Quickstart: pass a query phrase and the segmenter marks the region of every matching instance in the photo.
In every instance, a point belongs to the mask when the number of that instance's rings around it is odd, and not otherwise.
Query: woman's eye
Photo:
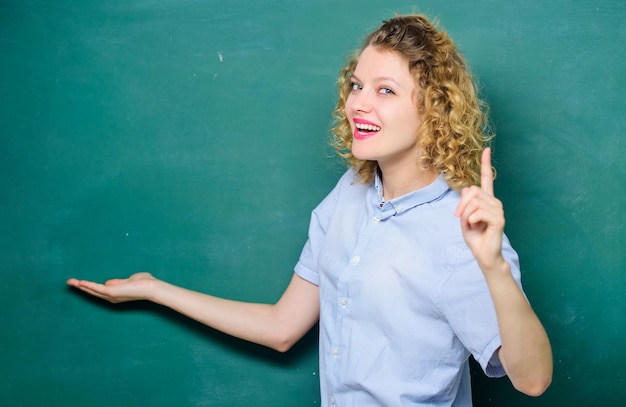
[[[381,88],[379,91],[379,93],[384,94],[388,94],[390,95],[395,93],[390,89],[388,88]]]
[[[358,91],[362,89],[361,85],[357,84],[358,83],[351,82],[350,85],[351,90],[356,91]]]

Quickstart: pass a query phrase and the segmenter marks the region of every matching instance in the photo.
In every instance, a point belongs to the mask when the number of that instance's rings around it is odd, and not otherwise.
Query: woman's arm
[[[553,369],[551,347],[546,333],[541,323],[515,281],[511,275],[509,265],[504,259],[501,266],[485,272],[487,281],[495,307],[502,343],[498,355],[511,381],[516,389],[528,395],[539,396],[547,389],[551,382]]]
[[[511,274],[509,265],[502,256],[502,239],[505,221],[502,203],[493,195],[493,174],[491,168],[491,153],[488,147],[482,155],[481,187],[464,188],[456,213],[460,219],[465,240],[482,270],[489,288],[496,312],[502,344],[498,354],[505,370],[515,388],[526,394],[536,396],[542,394],[551,383],[553,366],[551,347],[545,330]]]
[[[236,337],[272,348],[281,352],[285,352],[312,328],[319,318],[319,302],[318,287],[295,274],[286,290],[276,304],[249,303],[224,299],[179,287],[157,279],[148,273],[137,273],[126,279],[114,279],[102,284],[70,278],[66,283],[85,292],[113,303],[137,300],[148,300],[167,307],[210,327]]]

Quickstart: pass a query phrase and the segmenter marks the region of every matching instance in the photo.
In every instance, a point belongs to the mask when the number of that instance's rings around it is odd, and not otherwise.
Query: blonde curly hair
[[[462,55],[457,51],[452,40],[443,30],[438,30],[424,15],[406,15],[394,17],[383,22],[379,28],[367,36],[362,47],[341,70],[338,82],[339,99],[333,114],[335,121],[332,131],[331,143],[340,157],[344,158],[357,173],[361,182],[368,183],[372,181],[378,166],[377,162],[360,160],[351,154],[352,134],[345,112],[346,101],[351,91],[351,76],[355,69],[362,51],[369,46],[398,52],[405,57],[421,91],[418,110],[423,122],[416,136],[421,150],[421,162],[415,164],[444,174],[447,184],[456,189],[480,183],[481,151],[492,138],[487,119],[487,105],[478,99],[472,76]]]

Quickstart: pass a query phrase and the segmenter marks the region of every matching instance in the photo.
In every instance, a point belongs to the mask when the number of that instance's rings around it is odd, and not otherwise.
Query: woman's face
[[[416,166],[419,158],[419,150],[417,144],[417,132],[422,123],[418,110],[418,88],[408,66],[408,61],[398,52],[379,49],[369,45],[362,53],[352,76],[352,89],[346,101],[345,112],[353,133],[352,154],[357,158],[363,160],[376,160],[383,172],[387,166],[409,165]]]

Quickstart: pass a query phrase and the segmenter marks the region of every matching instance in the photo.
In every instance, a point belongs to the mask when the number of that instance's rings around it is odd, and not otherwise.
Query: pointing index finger
[[[481,189],[493,197],[494,191],[493,183],[494,181],[493,176],[493,172],[491,162],[491,147],[487,147],[482,151],[481,164]]]

